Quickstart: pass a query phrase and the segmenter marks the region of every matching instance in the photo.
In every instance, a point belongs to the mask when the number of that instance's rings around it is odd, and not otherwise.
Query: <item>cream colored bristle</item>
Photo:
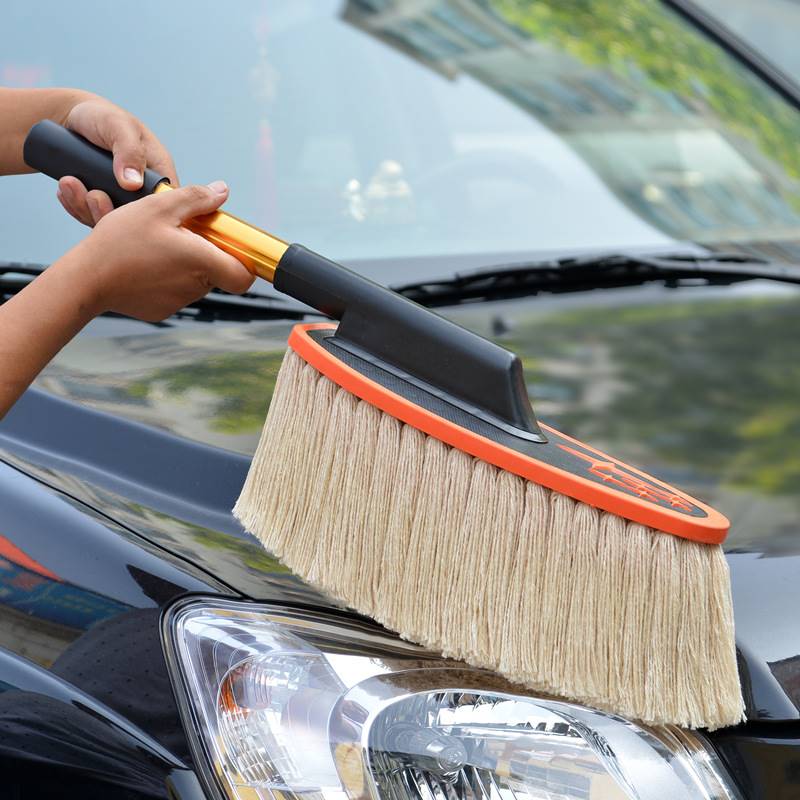
[[[295,573],[407,638],[534,688],[647,722],[715,729],[742,721],[744,711],[737,669],[728,568],[721,548],[666,535],[565,497],[458,451],[390,417],[333,384],[289,350],[281,369],[262,435],[234,515]]]

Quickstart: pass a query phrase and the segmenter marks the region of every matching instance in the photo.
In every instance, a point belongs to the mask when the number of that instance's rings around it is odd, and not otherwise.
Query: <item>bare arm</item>
[[[78,333],[96,314],[96,301],[89,283],[80,278],[82,257],[79,246],[68,253],[39,276],[21,292],[0,306],[0,418],[2,418],[37,375],[68,341]]]
[[[179,185],[173,162],[167,150],[150,130],[130,113],[101,97],[82,90],[67,88],[41,89],[13,89],[0,87],[0,175],[27,173],[33,171],[23,162],[23,141],[32,126],[43,119],[50,119],[81,134],[95,144],[114,153],[114,172],[120,187],[134,191],[142,186],[144,168],[148,166],[169,178],[174,187]],[[57,196],[64,208],[79,221],[91,226],[114,208],[106,193],[96,191],[88,192],[78,179],[65,176],[59,183]]]
[[[91,94],[80,90],[66,89],[13,89],[0,87],[0,175],[19,174],[31,172],[22,159],[23,142],[30,128],[37,122],[43,119],[50,119],[63,125],[73,107],[82,101],[92,98]]]
[[[159,321],[206,294],[214,285],[236,294],[247,290],[254,278],[237,260],[181,225],[185,220],[215,211],[229,196],[225,183],[217,182],[208,186],[190,186],[138,200],[103,217],[89,236],[52,265],[23,290],[0,307],[0,419],[5,414],[54,355],[94,317],[109,310],[149,321]]]
[[[57,196],[68,213],[94,229],[88,237],[61,258],[12,299],[0,306],[0,419],[56,353],[97,314],[114,311],[147,320],[161,320],[218,286],[232,292],[245,292],[254,278],[237,260],[181,226],[185,219],[215,211],[229,196],[224,183],[189,187],[148,197],[115,210],[105,192],[88,191],[74,176],[60,180]],[[156,137],[137,118],[101,97],[74,89],[0,89],[0,175],[29,172],[22,158],[24,138],[35,123],[47,118],[64,125],[114,153],[114,171],[119,185],[133,191],[141,186],[144,168],[148,165],[178,184],[171,158]]]

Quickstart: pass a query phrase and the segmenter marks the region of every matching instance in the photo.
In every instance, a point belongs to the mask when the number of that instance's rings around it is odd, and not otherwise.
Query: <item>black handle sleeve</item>
[[[137,191],[128,191],[121,188],[117,182],[113,172],[113,157],[110,152],[94,145],[81,136],[49,120],[44,120],[34,125],[26,137],[23,149],[23,159],[28,166],[57,180],[68,175],[79,178],[88,190],[99,189],[107,193],[115,207],[134,201],[152,193],[158,184],[168,179],[149,169],[145,170],[143,187]]]
[[[519,430],[541,435],[528,396],[520,360],[515,354],[454,323],[414,302],[297,244],[292,244],[281,258],[274,277],[274,287],[340,321],[335,338],[350,344],[452,396],[467,405],[479,409]]]

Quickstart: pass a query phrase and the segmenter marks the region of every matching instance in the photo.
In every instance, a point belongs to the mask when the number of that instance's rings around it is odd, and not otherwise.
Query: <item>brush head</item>
[[[384,412],[432,437],[488,463],[571,498],[648,527],[700,543],[718,544],[724,540],[730,524],[722,514],[674,488],[606,454],[540,423],[534,431],[516,427],[472,405],[378,357],[347,338],[337,335],[337,325],[332,323],[314,323],[295,326],[289,338],[289,347],[318,371],[340,387]]]
[[[380,386],[380,398],[388,413],[337,384],[348,367],[343,358],[330,359],[326,348],[332,327],[298,329],[292,342],[305,356],[289,349],[279,372],[265,425],[241,494],[233,511],[236,518],[294,573],[354,609],[399,632],[402,637],[480,667],[492,669],[529,688],[651,723],[714,728],[737,724],[744,714],[738,676],[727,562],[721,548],[662,533],[583,503],[481,460],[395,417],[421,407]],[[313,359],[333,376],[332,380],[306,360]]]

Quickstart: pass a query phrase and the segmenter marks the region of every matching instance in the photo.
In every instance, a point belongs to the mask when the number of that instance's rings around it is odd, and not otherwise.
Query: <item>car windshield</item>
[[[725,26],[797,82],[800,78],[800,50],[797,46],[797,31],[800,24],[800,5],[794,0],[760,0],[756,4],[750,0],[694,0],[700,7],[717,19]]]
[[[721,246],[778,241],[791,255],[800,235],[800,117],[792,107],[720,47],[656,0],[242,0],[236,3],[142,0],[127,4],[93,1],[48,4],[47,14],[36,18],[27,0],[5,0],[0,83],[11,86],[77,85],[107,96],[143,118],[172,150],[183,181],[226,180],[232,188],[229,210],[255,224],[339,259],[475,254],[540,253],[582,249],[648,247],[672,248],[680,240]],[[83,234],[55,203],[53,183],[42,177],[12,177],[0,181],[0,257],[30,261],[52,261]]]

